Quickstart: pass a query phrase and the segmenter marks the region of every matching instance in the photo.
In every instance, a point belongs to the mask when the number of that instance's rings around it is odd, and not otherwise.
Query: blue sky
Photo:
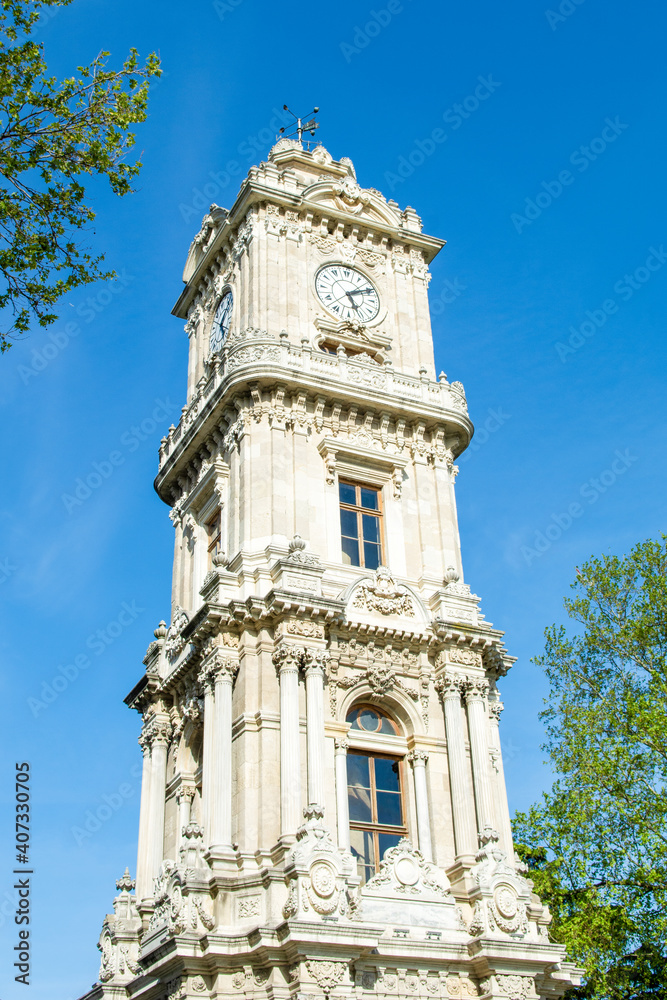
[[[124,866],[134,869],[139,793],[138,719],[121,701],[142,673],[141,659],[159,619],[168,618],[173,528],[152,488],[159,440],[185,400],[187,345],[181,322],[171,315],[188,246],[210,201],[229,207],[248,166],[264,157],[273,141],[275,111],[285,103],[302,112],[321,106],[320,138],[335,157],[351,156],[360,182],[417,209],[428,232],[449,241],[434,265],[431,287],[437,367],[464,383],[478,436],[461,459],[457,491],[466,578],[519,661],[503,684],[505,765],[512,809],[527,807],[549,783],[538,716],[546,685],[529,658],[541,652],[543,627],[557,620],[576,565],[593,553],[620,552],[663,529],[665,508],[664,307],[667,268],[664,189],[664,10],[596,0],[546,2],[443,4],[432,0],[280,5],[257,0],[195,4],[77,0],[38,29],[51,71],[63,77],[107,48],[118,66],[132,44],[143,54],[159,49],[165,70],[136,141],[145,163],[135,194],[120,201],[96,183],[90,195],[98,214],[89,238],[122,277],[113,287],[91,286],[63,301],[53,340],[38,331],[0,359],[4,488],[0,497],[1,693],[5,707],[0,774],[0,992],[4,1000],[25,995],[8,972],[15,927],[9,919],[13,761],[31,760],[34,792],[34,974],[30,1000],[75,999],[97,978],[96,939]],[[109,475],[78,505],[62,501],[98,464]],[[87,836],[87,814],[109,816]]]

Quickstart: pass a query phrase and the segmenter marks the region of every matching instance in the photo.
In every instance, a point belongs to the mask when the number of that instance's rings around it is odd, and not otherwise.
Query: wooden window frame
[[[351,747],[348,752],[348,757],[354,755],[367,757],[369,761],[369,770],[371,805],[371,815],[377,818],[377,788],[375,782],[375,759],[388,759],[398,764],[398,778],[401,813],[403,822],[401,826],[382,824],[378,823],[376,818],[371,822],[350,821],[350,830],[357,830],[370,833],[372,838],[374,857],[375,875],[379,871],[381,859],[379,845],[379,834],[386,834],[399,837],[407,837],[407,807],[405,777],[405,760],[403,756],[367,750],[363,748]],[[348,790],[350,786],[348,781]]]
[[[341,476],[338,481],[339,495],[338,499],[339,519],[341,510],[348,510],[357,514],[357,541],[360,560],[359,564],[350,563],[344,565],[357,565],[361,568],[365,568],[365,556],[363,542],[363,528],[362,515],[368,515],[376,517],[379,522],[380,557],[379,566],[385,566],[384,512],[383,493],[382,487],[372,483],[367,483]],[[343,502],[340,498],[340,485],[351,486],[355,488],[355,499],[360,499],[359,490],[364,489],[377,493],[378,499],[378,507],[376,511],[371,509],[362,507],[361,503],[353,505]],[[341,524],[341,557],[343,553],[342,542],[343,534]]]

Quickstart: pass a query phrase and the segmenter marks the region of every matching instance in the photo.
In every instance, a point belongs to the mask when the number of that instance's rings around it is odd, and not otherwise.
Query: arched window
[[[407,833],[403,781],[403,757],[388,753],[353,747],[355,733],[398,736],[397,728],[391,719],[374,706],[356,706],[349,712],[346,720],[350,725],[349,737],[351,744],[347,754],[348,798],[350,826],[350,842],[353,855],[357,858],[358,870],[364,883],[374,876],[386,850],[396,845]]]

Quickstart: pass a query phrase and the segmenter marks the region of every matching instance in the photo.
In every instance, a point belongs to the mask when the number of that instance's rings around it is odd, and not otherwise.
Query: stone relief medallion
[[[326,899],[332,896],[336,887],[336,873],[331,865],[324,862],[316,862],[312,867],[310,871],[310,878],[312,887],[317,896]]]
[[[409,886],[413,886],[419,881],[420,875],[420,871],[418,866],[412,858],[407,857],[403,857],[395,864],[394,873],[397,879],[402,885]]]
[[[494,900],[496,908],[501,916],[507,920],[511,920],[516,917],[518,909],[518,899],[515,890],[510,886],[506,884],[501,884],[496,889],[494,893]]]
[[[196,976],[191,980],[190,985],[191,989],[196,993],[201,993],[205,992],[207,988],[204,979],[200,976]]]

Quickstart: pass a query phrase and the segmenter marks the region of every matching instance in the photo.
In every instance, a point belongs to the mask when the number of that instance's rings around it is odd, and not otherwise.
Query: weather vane
[[[309,132],[311,136],[314,136],[315,130],[320,127],[320,123],[316,121],[314,117],[305,122],[303,118],[296,115],[284,104],[283,109],[293,116],[294,120],[293,125],[280,128],[280,134],[286,138],[290,138],[297,136],[299,143],[302,143],[303,134]],[[312,113],[313,117],[319,113],[319,107],[315,107]],[[293,130],[285,135],[286,127],[291,127]],[[311,144],[307,143],[308,147]]]

